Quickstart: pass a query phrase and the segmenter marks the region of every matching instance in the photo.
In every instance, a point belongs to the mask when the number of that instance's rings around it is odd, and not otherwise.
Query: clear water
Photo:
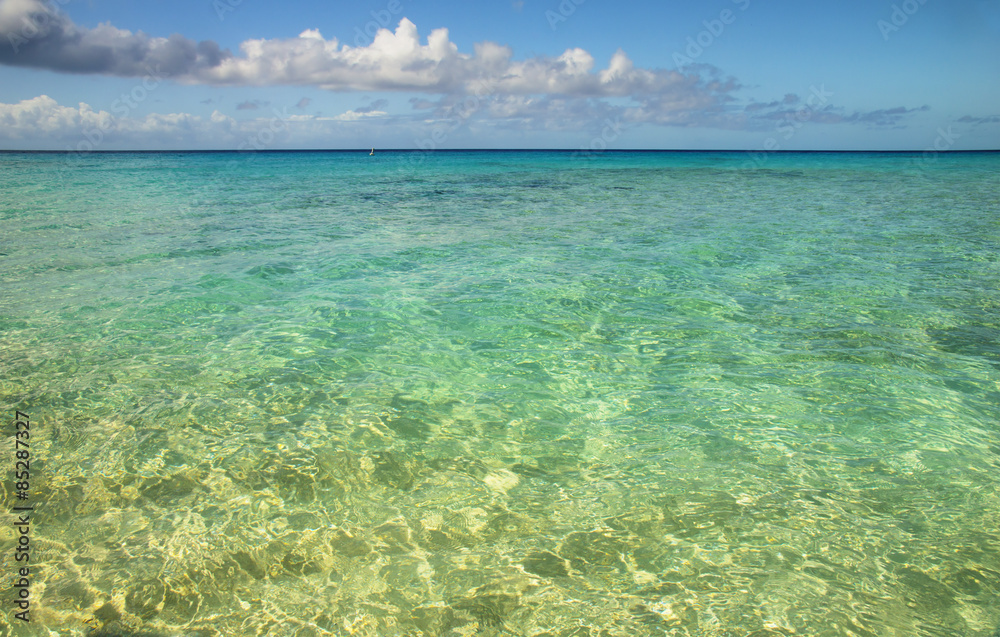
[[[0,628],[24,634],[287,635],[525,635],[552,637],[667,635],[995,635],[1000,610],[1000,155],[781,154],[753,164],[741,153],[609,153],[589,158],[554,152],[363,153],[227,154],[0,155],[0,405],[9,428],[16,408],[32,417],[32,624],[23,627],[5,601]],[[15,531],[6,523],[0,533],[4,582],[12,581]],[[11,431],[3,455],[5,503],[13,505]]]

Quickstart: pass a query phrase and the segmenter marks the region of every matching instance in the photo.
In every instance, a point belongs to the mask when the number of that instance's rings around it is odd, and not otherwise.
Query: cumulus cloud
[[[63,150],[80,151],[146,149],[220,149],[243,150],[266,148],[316,147],[318,143],[332,147],[365,145],[372,138],[374,129],[364,129],[364,120],[377,120],[379,132],[401,135],[406,132],[407,121],[383,121],[386,112],[374,110],[363,113],[351,111],[336,117],[323,117],[293,113],[292,109],[271,107],[257,111],[253,118],[237,120],[216,110],[208,117],[182,113],[152,113],[140,117],[132,113],[120,114],[114,111],[96,110],[86,103],[70,106],[61,105],[49,96],[44,95],[14,104],[0,103],[0,148]]]
[[[0,127],[10,139],[23,139],[40,133],[49,136],[63,136],[68,132],[88,127],[98,127],[107,125],[112,119],[111,115],[104,111],[96,112],[88,105],[82,103],[76,108],[62,106],[49,96],[44,95],[16,104],[0,104]]]
[[[287,121],[281,113],[274,113],[241,122],[216,110],[207,118],[185,113],[153,113],[140,117],[94,109],[84,102],[74,107],[60,105],[49,96],[43,95],[15,104],[0,103],[0,147],[25,147],[21,140],[45,140],[45,149],[87,152],[91,151],[156,147],[166,149],[221,148],[238,149],[266,129],[272,131],[268,138],[278,142],[288,137]]]
[[[198,134],[211,131],[216,136],[229,130],[234,121],[216,110],[210,121],[186,113],[150,114],[140,118],[116,115],[104,110],[96,111],[89,105],[82,102],[75,107],[62,106],[46,94],[15,104],[0,103],[0,129],[7,140],[36,139],[40,137],[58,145],[58,149],[94,150],[103,147],[117,147],[120,143],[135,140],[145,140],[163,137],[189,141],[196,138]]]
[[[339,121],[354,121],[371,117],[378,117],[387,115],[386,111],[368,111],[350,110],[332,119]]]
[[[240,45],[241,56],[230,56],[211,68],[194,68],[185,81],[223,85],[313,85],[330,90],[412,90],[439,93],[461,90],[462,82],[475,71],[472,58],[458,54],[456,46],[449,41],[447,29],[437,29],[430,34],[425,45],[420,44],[416,26],[404,17],[394,33],[384,29],[379,31],[371,44],[365,47],[352,47],[340,44],[336,39],[325,40],[318,31],[305,31],[295,39],[249,40]]]
[[[416,25],[403,17],[395,30],[381,29],[367,46],[351,46],[323,36],[318,29],[307,29],[294,38],[246,40],[235,54],[210,41],[196,42],[176,34],[166,38],[125,31],[106,23],[90,29],[77,26],[46,0],[0,0],[0,63],[64,72],[172,79],[178,83],[226,86],[310,85],[333,91],[403,91],[419,95],[409,100],[416,114],[389,118],[401,122],[494,120],[527,130],[580,130],[612,117],[634,124],[735,129],[763,129],[792,118],[816,124],[835,123],[896,127],[919,109],[902,107],[847,114],[825,102],[819,109],[807,105],[794,93],[770,102],[739,104],[740,82],[707,64],[690,64],[682,70],[637,67],[624,51],[618,49],[603,66],[586,50],[573,47],[556,56],[539,56],[516,61],[510,48],[493,42],[476,43],[471,53],[460,52],[445,29],[434,29],[422,43]],[[389,116],[383,99],[323,121],[353,122]],[[45,103],[60,117],[90,118],[97,116],[88,111]],[[153,115],[144,125],[172,125],[182,120]],[[248,101],[237,105],[237,110],[258,110],[267,103]],[[221,127],[226,122],[188,120],[189,126]],[[303,97],[295,107],[303,111],[311,101]]]
[[[61,105],[44,95],[14,104],[0,103],[0,148],[29,148],[82,151],[151,148],[174,149],[255,149],[265,140],[270,148],[365,146],[372,138],[414,137],[468,142],[473,139],[458,130],[474,131],[543,132],[594,134],[607,127],[616,131],[655,121],[676,126],[706,126],[731,129],[773,131],[789,124],[797,128],[807,121],[819,124],[862,122],[858,114],[845,115],[831,105],[809,111],[775,108],[762,112],[747,113],[745,109],[713,109],[653,117],[646,108],[610,104],[607,100],[548,96],[495,95],[475,99],[444,96],[425,111],[407,115],[388,115],[384,99],[330,117],[302,114],[291,107],[258,109],[252,118],[237,120],[216,110],[209,118],[183,113],[154,113],[139,117],[128,112],[96,110],[84,102],[74,106]]]
[[[164,38],[122,30],[105,23],[93,29],[80,28],[44,0],[0,0],[0,36],[12,45],[0,48],[0,64],[36,67],[65,72],[141,77],[153,73],[182,82],[221,85],[311,85],[330,90],[412,91],[435,94],[549,94],[583,97],[618,97],[676,92],[692,84],[694,76],[673,71],[637,69],[623,51],[615,52],[606,69],[596,69],[593,57],[583,49],[573,48],[556,57],[539,57],[514,62],[511,48],[487,41],[476,45],[472,54],[460,53],[445,28],[434,29],[422,44],[416,26],[403,17],[394,31],[381,28],[368,46],[354,47],[324,37],[317,29],[304,30],[298,37],[285,39],[255,39],[242,42],[239,56],[223,50],[213,41],[195,42],[177,34]]]
[[[166,38],[118,29],[109,24],[102,24],[92,29],[80,28],[44,0],[0,0],[0,64],[39,68],[62,72],[103,74],[130,77],[159,76],[168,77],[189,76],[217,66],[231,55],[212,41],[195,42],[176,34]]]

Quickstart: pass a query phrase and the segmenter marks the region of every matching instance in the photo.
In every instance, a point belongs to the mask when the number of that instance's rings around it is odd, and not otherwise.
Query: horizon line
[[[460,152],[558,152],[597,155],[608,153],[736,153],[759,154],[847,153],[858,154],[922,154],[926,153],[943,154],[998,153],[1000,149],[940,150],[929,149],[919,150],[869,150],[815,149],[801,150],[781,149],[769,150],[747,149],[606,149],[599,151],[583,149],[561,148],[442,148],[438,149],[386,148],[379,152],[408,153]],[[320,152],[370,152],[372,147],[360,148],[279,148],[253,150],[225,149],[99,149],[84,151],[75,150],[33,149],[0,149],[0,153],[31,153],[87,155],[92,154],[136,153],[227,153],[246,154],[269,153]]]

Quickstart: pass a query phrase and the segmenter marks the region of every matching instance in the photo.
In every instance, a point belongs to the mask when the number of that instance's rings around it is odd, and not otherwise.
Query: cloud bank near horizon
[[[773,102],[747,102],[737,96],[746,87],[714,66],[696,63],[682,70],[638,68],[620,48],[602,69],[583,48],[571,48],[556,57],[539,56],[517,61],[510,47],[491,42],[477,43],[472,53],[461,53],[444,28],[434,29],[422,44],[416,25],[404,16],[395,30],[381,29],[367,46],[350,46],[310,28],[294,38],[245,40],[236,55],[212,41],[196,42],[176,33],[166,38],[119,29],[107,23],[89,29],[78,26],[46,0],[0,0],[0,64],[60,72],[138,78],[145,82],[226,87],[304,86],[339,92],[396,92],[427,97],[409,99],[409,113],[393,113],[383,98],[376,108],[358,107],[331,117],[301,114],[281,118],[284,123],[330,136],[339,125],[379,122],[384,126],[425,130],[440,121],[481,122],[486,126],[525,131],[585,131],[612,123],[767,132],[810,124],[848,124],[882,128],[901,127],[909,116],[929,108],[896,106],[870,111],[848,113],[835,105],[825,87],[810,87],[812,95],[789,94]],[[210,136],[219,148],[238,142],[242,124],[216,110],[209,118],[184,113],[135,117],[126,109],[113,115],[81,102],[77,108],[58,104],[46,95],[14,104],[0,104],[0,122],[8,139],[28,138],[35,133],[68,138],[98,124],[109,139],[138,144],[142,135]],[[259,104],[247,100],[236,107],[242,111],[257,111]],[[309,101],[304,97],[296,106],[301,111]]]

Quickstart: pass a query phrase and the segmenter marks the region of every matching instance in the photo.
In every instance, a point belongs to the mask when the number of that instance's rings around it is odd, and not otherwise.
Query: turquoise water
[[[5,604],[0,629],[47,635],[116,634],[128,630],[161,635],[524,635],[554,637],[666,635],[995,635],[1000,610],[1000,154],[773,154],[751,162],[745,153],[574,153],[485,151],[424,153],[96,154],[0,154],[0,401],[9,427],[17,408],[32,418],[32,624],[21,627]],[[7,523],[0,534],[4,582],[13,578],[15,530]],[[12,441],[3,453],[5,477],[12,468]],[[14,504],[12,481],[4,477],[5,503]]]

